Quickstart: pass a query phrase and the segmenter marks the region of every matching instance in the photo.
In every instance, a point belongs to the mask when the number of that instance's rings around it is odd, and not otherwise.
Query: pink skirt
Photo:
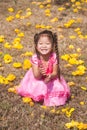
[[[53,79],[47,83],[44,82],[44,79],[39,80],[35,79],[34,75],[33,74],[32,67],[26,74],[22,80],[18,88],[17,89],[18,94],[24,97],[29,97],[33,99],[35,101],[45,100],[44,101],[44,105],[47,106],[57,106],[64,105],[70,96],[70,90],[65,80],[61,75],[61,77],[60,82],[58,78],[54,79]]]

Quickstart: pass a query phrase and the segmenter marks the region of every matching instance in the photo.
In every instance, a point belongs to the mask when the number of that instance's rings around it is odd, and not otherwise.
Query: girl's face
[[[52,50],[52,44],[50,40],[47,36],[41,36],[39,40],[38,41],[36,48],[39,53],[43,55],[45,55],[49,54]]]

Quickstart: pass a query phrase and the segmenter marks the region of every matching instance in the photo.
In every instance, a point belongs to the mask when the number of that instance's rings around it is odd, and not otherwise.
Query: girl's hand
[[[45,83],[48,83],[51,79],[51,74],[47,75],[47,76],[44,80]]]
[[[46,69],[43,64],[40,64],[39,69],[40,73],[44,76],[46,76]]]

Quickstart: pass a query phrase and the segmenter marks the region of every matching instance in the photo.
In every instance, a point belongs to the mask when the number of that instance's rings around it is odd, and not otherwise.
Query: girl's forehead
[[[46,39],[50,40],[49,36],[45,35],[41,35],[39,39]]]

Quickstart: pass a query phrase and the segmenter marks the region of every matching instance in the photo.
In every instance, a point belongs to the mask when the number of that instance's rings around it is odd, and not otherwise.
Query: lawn
[[[70,130],[87,130],[87,0],[72,0],[65,2],[52,3],[48,0],[0,0],[0,122],[1,120],[0,130]],[[13,90],[14,87],[19,84],[21,80],[27,71],[31,66],[30,59],[34,51],[34,42],[33,40],[34,34],[43,30],[48,29],[52,31],[57,33],[58,37],[58,42],[60,58],[60,65],[61,73],[64,77],[70,87],[71,97],[67,103],[63,106],[55,107],[48,107],[44,106],[40,103],[36,103],[27,98],[23,98],[16,94]]]

